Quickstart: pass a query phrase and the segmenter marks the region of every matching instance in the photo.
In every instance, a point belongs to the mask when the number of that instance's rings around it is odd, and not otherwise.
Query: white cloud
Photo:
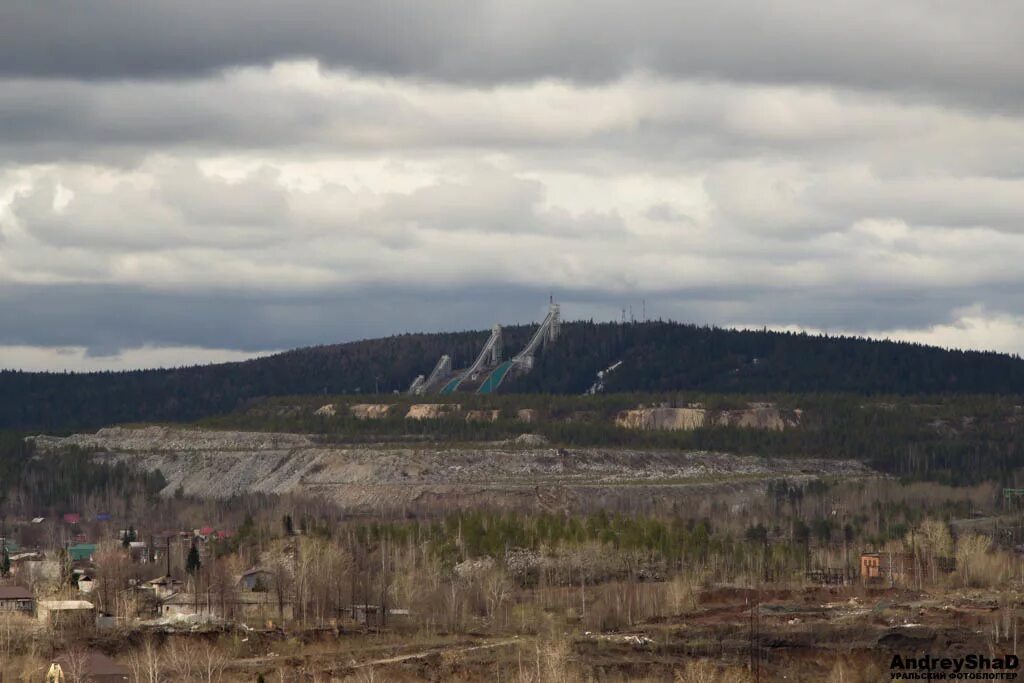
[[[951,349],[989,351],[1015,354],[1024,356],[1024,316],[1013,315],[988,311],[984,306],[978,304],[957,309],[953,312],[951,321],[917,328],[904,328],[861,330],[794,325],[768,326],[774,330],[838,336],[858,336],[888,340],[910,342]],[[733,325],[741,328],[750,326],[742,325]]]
[[[148,346],[126,349],[111,355],[90,355],[85,347],[52,347],[17,345],[0,345],[0,369],[13,368],[27,371],[80,372],[135,370],[150,368],[170,368],[212,363],[235,362],[268,355],[270,351],[258,353],[221,349],[197,347],[160,347]]]
[[[899,329],[887,332],[886,336],[899,340],[908,341],[954,349],[970,349],[1007,352],[1024,356],[1024,316],[988,313],[980,306],[971,310],[958,312],[954,323],[935,325],[921,330]]]
[[[374,76],[304,60],[234,68],[185,80],[97,80],[0,79],[0,149],[10,161],[0,175],[0,286],[132,287],[143,299],[172,292],[200,296],[243,291],[283,299],[304,312],[296,338],[316,339],[317,311],[332,297],[375,288],[413,293],[489,289],[499,319],[502,292],[569,291],[585,305],[614,311],[622,299],[658,298],[669,309],[705,322],[837,327],[835,316],[844,316],[843,329],[882,334],[925,334],[983,345],[985,331],[1008,350],[1018,348],[1005,330],[1024,301],[1024,178],[1024,115],[954,106],[941,100],[813,82],[757,82],[669,75],[663,70],[627,70],[611,81],[587,82],[550,78],[487,85]],[[984,325],[971,317],[946,331],[953,310],[976,303],[985,307]],[[189,343],[148,323],[153,347]],[[102,346],[116,346],[117,323],[106,320]],[[278,345],[257,330],[245,348]],[[456,324],[483,327],[494,320],[472,318]],[[901,302],[916,298],[928,299],[916,311]],[[406,328],[397,314],[387,331]],[[141,321],[130,346],[147,334]]]

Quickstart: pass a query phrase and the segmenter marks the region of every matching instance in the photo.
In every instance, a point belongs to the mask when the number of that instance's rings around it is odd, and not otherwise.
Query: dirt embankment
[[[466,422],[496,422],[500,415],[500,410],[493,409],[495,410],[471,410],[466,413]]]
[[[462,406],[458,404],[413,404],[405,414],[405,419],[437,419],[462,414]],[[356,404],[349,406],[349,413],[355,418],[367,420],[383,419],[392,415],[396,406],[391,404]],[[465,411],[465,418],[467,422],[495,422],[501,417],[501,411],[497,409],[474,409]],[[339,407],[334,404],[327,404],[314,411],[315,416],[333,417],[338,414]],[[517,410],[516,419],[525,422],[533,422],[536,418],[536,411],[531,409]]]
[[[63,438],[44,436],[34,437],[41,454],[75,446],[96,452],[96,457],[111,462],[125,462],[151,471],[159,469],[168,482],[163,494],[172,495],[179,487],[189,495],[222,498],[248,492],[303,493],[327,498],[343,505],[369,509],[408,508],[424,505],[573,508],[614,504],[622,499],[677,499],[689,487],[710,485],[745,486],[776,477],[867,476],[872,473],[861,464],[850,461],[766,459],[705,452],[653,451],[596,448],[562,449],[547,447],[542,440],[468,446],[344,446],[322,443],[306,435],[149,427],[140,429],[114,428]]]
[[[783,411],[772,404],[764,403],[754,403],[744,409],[726,410],[710,410],[698,405],[678,408],[672,407],[642,407],[631,410],[621,411],[616,418],[616,425],[623,428],[647,430],[693,430],[705,427],[723,426],[779,431],[798,426],[802,416],[801,410]]]
[[[802,410],[783,410],[770,403],[751,403],[746,408],[726,410],[709,410],[698,404],[682,407],[654,406],[621,411],[614,419],[614,425],[623,428],[645,430],[692,430],[720,426],[769,430],[781,430],[799,426],[802,418]],[[366,420],[382,419],[404,411],[404,418],[410,420],[429,420],[463,416],[467,422],[497,422],[503,413],[496,409],[474,409],[464,410],[462,405],[453,403],[419,403],[410,405],[407,409],[395,404],[376,404],[354,404],[347,407],[348,414],[356,418]],[[578,410],[557,419],[570,423],[597,423],[610,419],[594,411]],[[315,415],[328,418],[339,416],[347,409],[344,405],[326,404],[313,411]],[[517,409],[514,414],[516,420],[525,423],[536,423],[539,418],[537,409]]]
[[[406,414],[406,419],[437,419],[459,414],[463,408],[458,404],[412,404]]]
[[[390,415],[392,406],[388,404],[355,404],[350,407],[350,413],[355,417],[361,419],[381,419]]]

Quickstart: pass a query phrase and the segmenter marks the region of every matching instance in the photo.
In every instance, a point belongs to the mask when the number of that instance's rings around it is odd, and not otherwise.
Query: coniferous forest
[[[535,371],[504,383],[501,393],[582,394],[595,380],[597,372],[620,360],[623,364],[606,378],[606,393],[692,391],[723,393],[761,392],[883,394],[1024,394],[1024,359],[996,353],[954,351],[905,343],[763,331],[739,331],[660,321],[633,324],[578,322],[563,324],[561,337],[538,357]],[[60,431],[136,421],[186,421],[239,410],[259,398],[303,394],[391,393],[405,390],[416,375],[428,373],[442,353],[452,354],[456,367],[468,366],[486,338],[487,332],[409,334],[380,339],[299,349],[249,361],[177,369],[77,374],[0,371],[0,428]],[[519,326],[504,328],[505,353],[510,356],[523,346],[534,328]]]

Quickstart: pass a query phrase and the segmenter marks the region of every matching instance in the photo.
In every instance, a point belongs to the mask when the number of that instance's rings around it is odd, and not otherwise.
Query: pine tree
[[[187,557],[186,569],[189,574],[196,575],[201,567],[201,562],[198,549],[193,540],[191,548]]]
[[[10,559],[6,543],[6,540],[2,545],[2,556],[0,556],[0,576],[5,577],[9,576],[11,567]]]

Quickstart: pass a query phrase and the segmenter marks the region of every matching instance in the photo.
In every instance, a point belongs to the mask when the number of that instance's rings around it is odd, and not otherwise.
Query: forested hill
[[[598,371],[621,359],[622,365],[607,377],[606,391],[809,392],[838,392],[904,394],[927,393],[1024,393],[1024,359],[1001,354],[951,351],[911,344],[760,331],[737,331],[666,322],[627,324],[564,323],[560,339],[540,356],[533,372],[502,385],[502,392],[582,394],[593,382]],[[412,334],[345,344],[300,349],[250,361],[170,370],[76,374],[0,372],[0,427],[55,431],[105,425],[117,422],[190,420],[235,409],[256,398],[279,395],[403,391],[417,374],[428,373],[442,352],[452,354],[458,367],[469,364],[486,338],[487,331],[434,334]],[[515,353],[525,342],[533,327],[505,327],[506,354]]]

